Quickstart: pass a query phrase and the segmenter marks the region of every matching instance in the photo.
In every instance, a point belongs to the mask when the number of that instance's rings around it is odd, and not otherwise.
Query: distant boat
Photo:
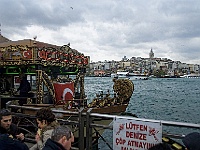
[[[130,73],[127,71],[117,71],[117,73],[113,73],[112,72],[111,77],[116,78],[124,78],[132,80],[148,80],[148,76],[147,76],[144,74],[138,74]]]
[[[117,78],[117,73],[112,73],[111,76],[113,78]]]
[[[130,80],[148,80],[150,78],[148,76],[144,75],[138,75],[136,76],[130,76]]]
[[[117,71],[117,77],[120,78],[128,78],[129,76],[129,72],[125,71]]]
[[[200,74],[190,74],[186,75],[180,76],[182,78],[200,78]]]
[[[117,73],[112,73],[111,76],[113,78],[127,78],[125,79],[129,78],[129,74],[128,76],[129,72],[125,71],[117,71]]]
[[[129,76],[131,80],[148,80],[149,78],[147,75],[138,73],[129,73]]]

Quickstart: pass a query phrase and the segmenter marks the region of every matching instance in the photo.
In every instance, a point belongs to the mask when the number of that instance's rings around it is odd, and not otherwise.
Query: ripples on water
[[[174,121],[180,121],[196,123],[200,123],[200,99],[199,101],[200,95],[200,79],[184,79],[180,78],[170,79],[153,78],[148,80],[139,80],[133,81],[134,85],[134,91],[131,100],[126,111],[137,115],[138,117],[152,119]],[[89,77],[85,79],[85,90],[90,102],[100,90],[104,91],[106,93],[109,88],[112,93],[113,82],[111,78],[93,78]]]
[[[143,118],[161,120],[171,121],[186,122],[195,123],[199,124],[200,122],[200,79],[195,79],[173,78],[153,78],[148,80],[137,80],[133,81],[135,89],[131,98],[131,100],[127,108],[127,112],[129,112],[137,115],[138,117]],[[85,88],[86,92],[86,95],[88,95],[88,99],[92,99],[99,90],[103,90],[105,93],[108,89],[112,89],[113,85],[112,78],[93,78],[89,77],[84,79],[86,84]],[[170,130],[169,128],[165,130]]]
[[[199,99],[200,97],[200,80],[198,79],[161,79],[154,78],[146,81],[134,81],[135,89],[129,107],[127,108],[127,112],[136,113],[139,117],[143,117],[145,118],[161,120],[176,121],[190,122],[195,123],[199,123],[200,107]]]

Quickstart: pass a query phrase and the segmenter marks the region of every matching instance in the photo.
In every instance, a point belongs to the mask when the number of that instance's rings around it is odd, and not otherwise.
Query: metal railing
[[[55,108],[51,110],[58,116],[63,114],[62,118],[58,118],[58,120],[61,124],[65,124],[69,125],[74,129],[78,129],[73,131],[76,132],[78,136],[77,147],[80,150],[91,150],[98,149],[98,145],[94,145],[94,138],[98,139],[102,139],[102,141],[106,143],[107,147],[112,150],[113,149],[111,143],[110,145],[109,141],[106,141],[102,135],[102,133],[105,129],[110,130],[114,129],[113,128],[112,122],[114,118],[132,119],[138,121],[158,122],[167,127],[174,127],[179,129],[168,132],[163,132],[163,136],[166,136],[170,138],[181,139],[188,133],[181,133],[183,132],[177,134],[176,131],[179,131],[181,127],[182,128],[186,128],[186,130],[192,129],[199,130],[200,128],[200,124],[189,123],[181,122],[168,121],[160,120],[156,120],[140,118],[133,117],[127,116],[122,116],[112,115],[106,114],[92,113],[92,108],[90,108],[86,111],[84,108],[78,109],[75,111],[56,109]],[[36,108],[24,106],[11,105],[7,102],[7,108],[14,108],[21,109],[23,113],[23,109],[37,110],[41,108]]]

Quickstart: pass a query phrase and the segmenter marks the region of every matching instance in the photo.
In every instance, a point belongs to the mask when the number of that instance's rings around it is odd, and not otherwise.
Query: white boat
[[[129,78],[129,72],[125,71],[117,71],[117,77],[120,78]]]
[[[131,80],[148,80],[149,78],[147,75],[138,73],[129,73],[129,76]]]
[[[111,76],[113,78],[117,78],[117,73],[112,73]]]
[[[129,76],[130,80],[148,80],[149,79],[148,76],[141,76],[137,75],[139,76]]]
[[[125,71],[117,71],[117,73],[112,73],[111,76],[113,78],[127,78],[125,79],[129,78],[129,74],[128,76],[129,72]]]
[[[183,78],[200,78],[200,75],[198,74],[190,74],[181,76],[179,77]]]
[[[130,73],[127,71],[117,71],[117,73],[113,73],[112,72],[111,77],[116,78],[124,78],[132,80],[148,80],[149,79],[148,76],[147,76],[144,74],[140,74]]]

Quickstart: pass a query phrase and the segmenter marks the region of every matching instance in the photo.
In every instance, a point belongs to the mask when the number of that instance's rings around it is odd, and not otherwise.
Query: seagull
[[[73,11],[73,7],[69,7],[72,9]]]

